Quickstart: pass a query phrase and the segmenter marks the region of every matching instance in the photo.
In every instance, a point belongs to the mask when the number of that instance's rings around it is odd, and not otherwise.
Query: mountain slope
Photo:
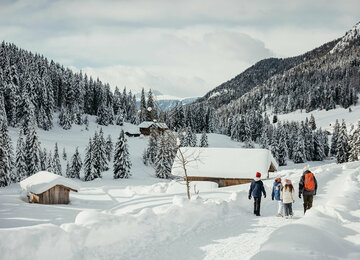
[[[264,59],[258,62],[234,78],[222,84],[209,92],[198,101],[201,102],[207,102],[216,108],[227,104],[232,100],[237,99],[257,86],[260,85],[274,75],[281,74],[288,70],[305,61],[321,57],[334,47],[338,43],[339,39],[327,43],[317,48],[302,55],[283,59],[275,58]]]

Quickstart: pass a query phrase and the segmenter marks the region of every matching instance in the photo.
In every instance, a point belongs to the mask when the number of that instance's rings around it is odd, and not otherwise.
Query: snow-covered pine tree
[[[89,128],[89,123],[88,116],[86,115],[83,121],[84,121],[85,126],[85,130],[87,130],[88,132]]]
[[[350,148],[349,162],[350,161],[355,161],[359,160],[360,148],[360,121],[358,121],[358,123],[357,127],[351,136],[349,144]]]
[[[301,134],[301,132],[299,129],[296,140],[294,147],[293,156],[293,162],[296,163],[304,163],[306,160],[305,154],[304,141]]]
[[[154,99],[151,89],[150,89],[148,93],[146,116],[146,121],[153,121],[158,119],[157,105],[155,100]]]
[[[140,122],[146,121],[147,111],[146,101],[145,96],[144,88],[142,88],[141,95],[140,105],[139,118]]]
[[[317,130],[319,131],[313,132],[313,139],[314,151],[312,160],[315,161],[323,161],[325,157],[324,147],[322,134],[321,131]]]
[[[281,166],[287,165],[286,161],[287,157],[287,152],[286,139],[285,132],[282,130],[280,130],[280,135],[278,143],[278,156],[277,160],[280,167]]]
[[[78,147],[77,147],[74,154],[71,159],[71,163],[70,167],[69,176],[67,177],[71,178],[75,178],[80,179],[80,173],[82,166],[82,161],[80,155],[78,151]]]
[[[314,114],[311,114],[310,119],[308,123],[310,128],[312,129],[310,130],[314,130],[312,131],[316,130],[316,126],[317,128],[316,124],[315,119],[313,115]]]
[[[4,104],[4,100],[3,96],[0,96],[0,187],[4,187],[10,184],[12,172],[12,163],[10,153],[11,145],[12,144],[8,143],[10,139],[8,135],[7,122],[7,117]]]
[[[25,156],[25,145],[23,137],[23,133],[22,129],[20,129],[19,136],[17,141],[16,156],[15,164],[16,170],[16,175],[18,179],[18,181],[20,181],[26,178],[27,174],[27,170]]]
[[[95,172],[93,162],[93,147],[94,145],[92,140],[90,137],[88,145],[86,149],[85,157],[84,162],[84,179],[85,181],[89,181],[94,180],[94,179],[100,177],[96,175],[95,176]]]
[[[208,142],[208,138],[206,133],[204,130],[201,136],[200,143],[200,147],[207,147],[209,146]]]
[[[59,115],[59,120],[58,122],[61,127],[65,130],[67,130],[71,128],[72,124],[72,116],[69,108],[65,106],[62,106]]]
[[[121,126],[123,126],[124,122],[124,116],[123,112],[124,113],[122,109],[119,109],[119,111],[117,115],[116,114],[115,124]]]
[[[65,175],[68,179],[70,176],[70,166],[68,161],[67,161],[65,173]]]
[[[325,156],[326,158],[329,154],[330,149],[329,144],[327,131],[322,131],[322,138],[324,149]]]
[[[155,164],[156,177],[164,179],[168,179],[169,178],[171,174],[172,160],[171,155],[169,149],[171,149],[165,137],[161,136],[158,140],[158,146],[156,159]]]
[[[53,160],[53,173],[60,175],[62,175],[62,170],[60,160],[58,148],[58,146],[57,141],[55,144]]]
[[[347,133],[346,124],[343,118],[339,131],[339,134],[337,143],[337,147],[336,162],[339,163],[343,163],[348,161],[349,157],[349,150],[348,138],[349,140]]]
[[[95,148],[95,153],[99,152],[99,157],[97,158],[100,158],[101,172],[106,171],[110,168],[108,167],[107,154],[107,145],[104,136],[103,130],[101,127],[99,132],[98,139],[98,144]],[[98,149],[96,149],[97,146],[100,148]]]
[[[110,162],[112,158],[113,148],[113,144],[111,139],[111,135],[110,134],[107,136],[106,143],[106,154],[108,162]]]
[[[47,152],[45,147],[44,149],[39,151],[40,161],[40,168],[43,172],[44,171],[47,169]]]
[[[26,160],[27,172],[27,176],[30,176],[34,174],[40,170],[40,156],[39,154],[40,150],[40,146],[37,134],[37,128],[35,119],[34,117],[33,122],[31,128],[30,127],[29,132],[26,137],[25,148]]]
[[[334,126],[333,131],[333,132],[331,140],[331,144],[330,153],[332,156],[336,156],[338,150],[337,149],[338,138],[340,126],[338,121],[337,118]]]
[[[114,159],[114,179],[123,178],[129,178],[130,175],[131,177],[130,170],[132,165],[131,164],[128,149],[127,142],[123,130],[121,130],[121,132],[117,142],[115,146]]]
[[[53,159],[51,151],[50,151],[48,155],[47,162],[47,166],[46,171],[54,173],[52,172],[54,172]]]
[[[151,131],[150,133],[149,142],[147,150],[148,157],[148,161],[152,166],[155,162],[157,151],[157,141],[158,135],[155,131]]]
[[[63,150],[62,155],[63,160],[66,161],[67,160],[67,156],[66,151],[64,146]]]

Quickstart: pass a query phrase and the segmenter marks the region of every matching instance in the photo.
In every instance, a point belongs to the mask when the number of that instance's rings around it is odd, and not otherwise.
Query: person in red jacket
[[[299,197],[301,200],[301,195],[303,195],[303,199],[304,203],[303,202],[304,209],[304,213],[312,207],[313,201],[313,196],[316,195],[317,189],[317,181],[314,175],[309,169],[310,168],[306,167],[303,170],[303,174],[300,179],[299,186]]]
[[[257,172],[256,174],[256,178],[251,183],[248,197],[250,201],[252,195],[254,198],[254,213],[256,216],[260,216],[260,209],[261,197],[261,193],[265,194],[264,195],[264,198],[266,198],[266,194],[263,183],[260,178],[261,178],[261,173]]]

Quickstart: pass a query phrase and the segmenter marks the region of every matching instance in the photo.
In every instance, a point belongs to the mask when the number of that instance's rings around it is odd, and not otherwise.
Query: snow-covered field
[[[133,166],[131,179],[113,181],[111,170],[103,174],[103,179],[89,182],[76,181],[81,187],[78,193],[71,193],[71,203],[67,205],[50,205],[28,204],[21,193],[20,185],[16,184],[0,189],[0,259],[199,259],[360,259],[360,162],[337,165],[332,160],[308,164],[317,177],[319,187],[313,208],[304,215],[301,199],[297,199],[293,206],[295,215],[293,219],[276,218],[276,202],[271,200],[271,190],[273,179],[264,181],[268,198],[262,199],[261,218],[253,215],[253,201],[247,200],[248,184],[218,189],[213,183],[196,183],[196,187],[191,187],[192,201],[187,200],[184,185],[175,181],[161,180],[154,177],[154,170],[142,164],[142,153],[148,142],[146,137],[128,139]],[[91,117],[90,131],[80,130],[85,127],[75,126],[68,131],[57,128],[51,132],[39,131],[42,146],[52,150],[56,140],[59,144],[59,153],[65,147],[69,159],[77,146],[82,154],[88,141],[97,127]],[[270,177],[290,178],[295,185],[296,192],[304,164],[289,164]],[[241,147],[241,143],[233,142],[226,136],[211,134],[209,138],[210,147]],[[103,127],[105,135],[111,134],[113,141],[119,136],[120,127],[116,126]],[[17,129],[10,129],[14,144]],[[194,190],[200,191],[198,195],[194,194]]]

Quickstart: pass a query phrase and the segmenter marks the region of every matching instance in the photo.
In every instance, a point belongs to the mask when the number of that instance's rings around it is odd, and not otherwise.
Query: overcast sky
[[[356,23],[360,20],[360,0],[354,0],[301,0],[297,1],[285,0],[254,0],[250,1],[234,0],[132,0],[108,0],[104,1],[74,0],[69,1],[41,0],[16,1],[0,0],[0,39],[14,43],[21,48],[42,54],[66,66],[83,71],[105,82],[109,82],[112,87],[126,87],[137,92],[143,87],[158,90],[165,94],[183,97],[203,95],[208,91],[235,76],[258,61],[268,57],[286,57],[301,54],[328,41],[340,37]]]

